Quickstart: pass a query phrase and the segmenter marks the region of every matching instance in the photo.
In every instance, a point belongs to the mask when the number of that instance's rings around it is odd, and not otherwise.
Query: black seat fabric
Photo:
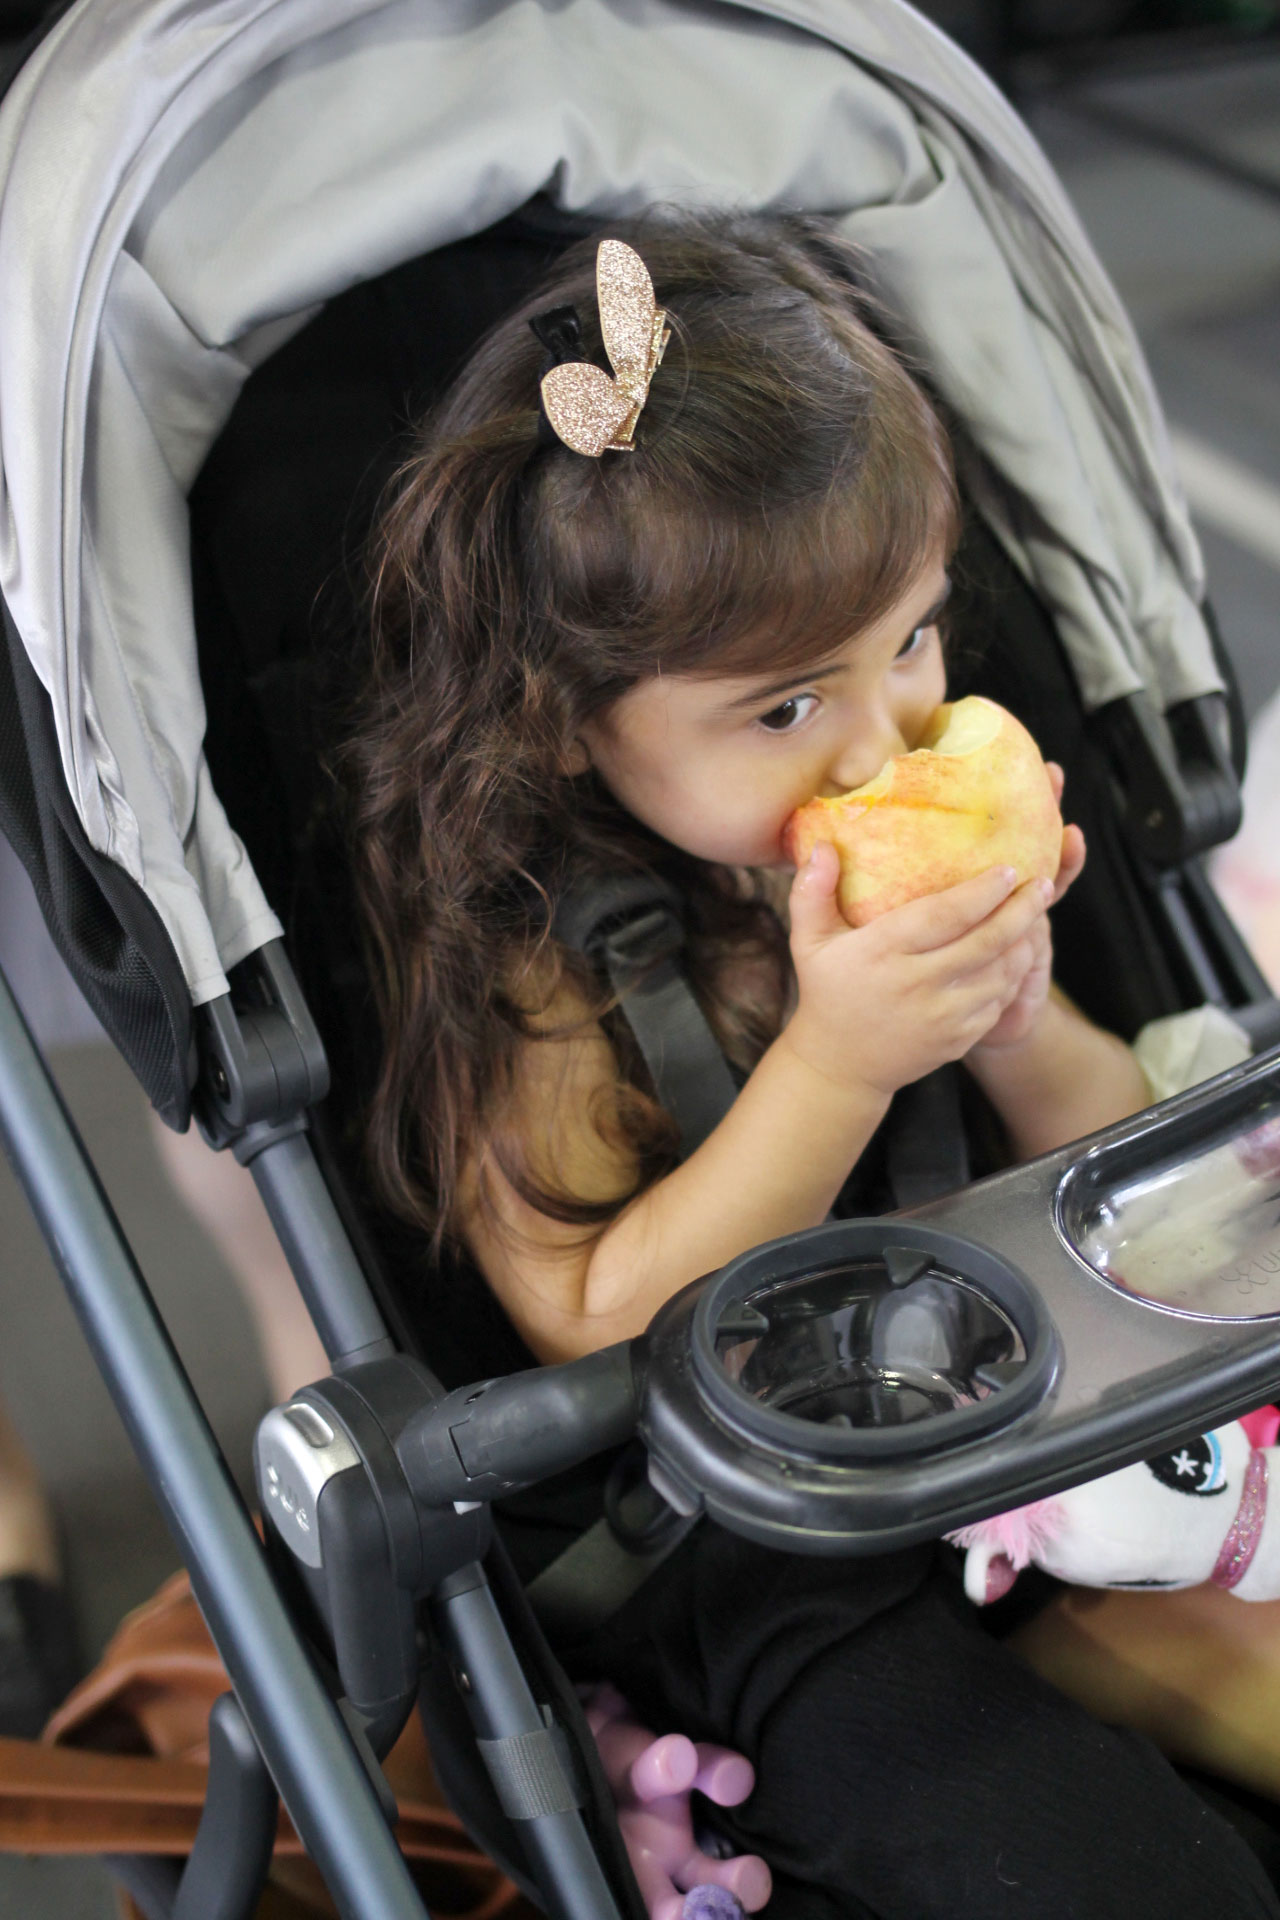
[[[209,714],[207,749],[216,787],[289,934],[291,953],[330,1053],[335,1088],[320,1126],[321,1143],[356,1172],[356,1121],[379,1044],[357,935],[347,853],[334,831],[334,795],[322,771],[360,660],[360,553],[382,486],[404,453],[414,418],[441,392],[478,337],[534,285],[574,229],[535,207],[478,236],[405,265],[342,295],[251,377],[191,493],[193,572],[201,663]],[[1061,643],[1044,609],[983,524],[971,515],[953,566],[950,693],[986,692],[1016,713],[1066,771],[1065,812],[1083,827],[1090,851],[1085,873],[1054,912],[1057,974],[1066,991],[1097,1021],[1130,1039],[1144,1022],[1194,1003],[1194,990],[1159,942],[1121,837],[1104,758],[1091,736]],[[372,1219],[373,1233],[409,1286],[414,1320],[426,1313],[433,1284],[412,1236],[385,1218]],[[445,1377],[472,1378],[474,1353],[433,1352],[432,1365]],[[507,1353],[510,1337],[494,1315],[484,1329],[490,1352]],[[970,1096],[969,1117],[981,1132],[989,1120]],[[989,1137],[974,1170],[992,1165]],[[514,1348],[507,1364],[528,1363]]]

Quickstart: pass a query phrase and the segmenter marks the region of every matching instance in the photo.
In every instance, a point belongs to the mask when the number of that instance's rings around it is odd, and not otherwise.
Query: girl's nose
[[[909,751],[901,730],[895,725],[887,722],[879,726],[858,730],[857,735],[845,743],[828,770],[829,794],[844,793],[873,779],[890,759]]]

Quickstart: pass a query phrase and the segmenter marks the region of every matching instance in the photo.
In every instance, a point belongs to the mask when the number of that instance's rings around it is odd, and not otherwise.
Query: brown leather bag
[[[51,1718],[40,1744],[0,1738],[0,1849],[30,1853],[185,1854],[191,1848],[205,1797],[208,1711],[229,1683],[183,1572],[170,1579],[151,1600],[126,1617],[96,1667]],[[536,1920],[535,1910],[473,1843],[440,1794],[416,1714],[383,1765],[400,1809],[396,1835],[432,1915],[455,1920]],[[256,1920],[320,1920],[337,1912],[282,1809],[271,1879]]]

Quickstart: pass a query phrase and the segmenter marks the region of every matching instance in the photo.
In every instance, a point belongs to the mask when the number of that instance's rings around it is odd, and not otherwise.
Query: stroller
[[[578,1705],[543,1636],[562,1619],[566,1581],[531,1610],[492,1531],[491,1503],[640,1433],[662,1527],[602,1546],[601,1582],[636,1580],[699,1514],[800,1550],[863,1553],[907,1543],[1145,1455],[1280,1389],[1274,1302],[1233,1307],[1211,1292],[1191,1312],[1139,1300],[1111,1282],[1129,1202],[1268,1118],[1280,1100],[1280,1010],[1204,878],[1199,858],[1237,825],[1245,730],[1229,663],[1202,612],[1198,560],[1135,342],[1054,178],[1016,118],[964,56],[900,0],[849,10],[812,0],[727,5],[701,0],[215,0],[78,0],[29,51],[0,109],[0,272],[12,306],[0,351],[3,474],[0,825],[24,860],[63,958],[163,1117],[251,1165],[330,1359],[333,1375],[263,1422],[256,1459],[270,1553],[264,1554],[100,1191],[7,996],[0,1005],[0,1127],[175,1536],[235,1691],[218,1716],[206,1816],[185,1874],[134,1879],[149,1914],[247,1916],[257,1899],[280,1793],[344,1917],[402,1920],[425,1913],[391,1836],[378,1760],[421,1694],[440,1774],[465,1820],[535,1900],[573,1919],[642,1912]],[[1064,765],[1092,862],[1057,917],[1062,982],[1087,1013],[1125,1035],[1209,1007],[1239,1044],[1220,1077],[1086,1144],[957,1190],[927,1107],[903,1100],[896,1216],[838,1223],[752,1253],[665,1308],[646,1343],[488,1383],[456,1378],[392,1279],[413,1256],[364,1198],[345,1127],[375,1045],[342,873],[320,828],[315,742],[329,659],[314,600],[368,510],[406,420],[568,237],[657,199],[794,207],[843,216],[909,346],[955,421],[971,524],[966,590],[993,637],[956,691],[995,690]],[[937,1293],[964,1390],[903,1425],[879,1425],[863,1373],[826,1378],[808,1406],[787,1390],[793,1342],[770,1339],[768,1303],[780,1291],[823,1367],[846,1358],[849,1289],[920,1285]],[[677,902],[607,899],[577,932],[628,990],[679,985]],[[742,1341],[757,1341],[756,1388],[742,1388]]]

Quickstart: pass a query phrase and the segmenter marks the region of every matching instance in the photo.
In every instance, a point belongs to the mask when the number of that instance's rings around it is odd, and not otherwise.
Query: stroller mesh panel
[[[26,868],[50,932],[80,989],[166,1121],[180,1129],[189,1123],[192,1037],[191,997],[168,936],[150,900],[125,872],[90,847],[64,782],[49,702],[4,609],[5,645],[0,651],[0,827]]]

